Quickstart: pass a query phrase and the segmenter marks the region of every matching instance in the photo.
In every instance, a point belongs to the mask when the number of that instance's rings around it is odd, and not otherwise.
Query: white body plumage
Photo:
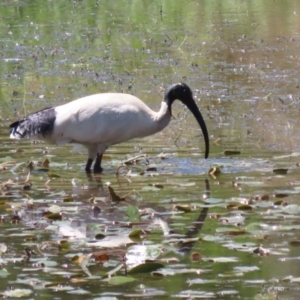
[[[124,142],[133,138],[144,137],[160,131],[167,126],[171,118],[171,114],[167,112],[168,108],[166,103],[162,102],[161,108],[158,113],[153,111],[139,99],[129,94],[105,93],[103,94],[98,94],[85,97],[60,106],[55,107],[56,119],[54,123],[53,132],[50,136],[43,137],[50,142],[55,143],[60,145],[68,143],[78,143],[87,147],[89,151],[89,158],[95,157],[97,153],[103,153],[106,149],[112,145]]]

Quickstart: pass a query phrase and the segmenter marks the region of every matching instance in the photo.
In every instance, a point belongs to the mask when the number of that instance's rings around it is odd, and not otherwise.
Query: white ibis
[[[171,107],[173,102],[177,99],[187,106],[193,114],[201,127],[205,141],[205,159],[209,154],[209,139],[206,125],[200,112],[198,107],[194,101],[191,89],[185,83],[178,83],[170,86],[166,91],[161,106],[160,110],[156,112],[150,109],[146,104],[136,97],[129,94],[115,93],[107,93],[97,94],[81,98],[59,106],[46,108],[31,114],[15,122],[10,125],[10,138],[17,139],[27,138],[35,136],[48,142],[60,145],[68,143],[76,143],[84,145],[88,150],[88,158],[85,169],[86,172],[90,172],[93,161],[96,158],[93,168],[93,172],[102,172],[101,163],[103,153],[111,146],[138,137],[143,137],[157,133],[167,126],[172,116]]]

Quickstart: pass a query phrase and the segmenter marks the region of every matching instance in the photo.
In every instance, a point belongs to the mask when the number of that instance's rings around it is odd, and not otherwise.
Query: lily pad
[[[149,273],[157,270],[164,267],[164,265],[160,263],[156,262],[148,262],[136,266],[128,271],[129,276],[130,275],[142,273]]]
[[[241,153],[241,151],[233,150],[225,150],[224,153],[224,155],[228,156],[233,155],[240,155]]]
[[[140,229],[135,229],[137,230],[133,230],[129,235],[129,236],[133,241],[138,242],[140,241],[145,237],[146,233],[146,232]]]
[[[138,208],[135,206],[129,205],[131,206],[128,206],[126,210],[126,214],[128,221],[133,222],[139,222],[141,218]]]
[[[231,263],[238,262],[239,260],[238,258],[234,257],[217,257],[213,258],[206,258],[202,260],[206,260],[211,262],[220,263]]]
[[[3,295],[4,297],[15,298],[28,297],[31,293],[32,295],[32,290],[28,289],[14,289],[12,290],[7,290],[3,292]]]
[[[109,281],[107,282],[113,285],[116,285],[127,284],[136,280],[132,277],[126,276],[114,276],[108,279],[103,280],[105,281]]]
[[[284,175],[288,173],[289,169],[285,168],[276,168],[278,169],[273,169],[273,173],[276,174]]]

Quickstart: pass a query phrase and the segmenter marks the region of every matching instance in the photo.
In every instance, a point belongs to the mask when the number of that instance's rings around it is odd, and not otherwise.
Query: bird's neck
[[[155,112],[154,120],[156,124],[156,132],[158,132],[165,128],[168,124],[170,122],[171,116],[171,112],[169,107],[165,101],[163,101],[161,105],[160,109],[156,114]]]

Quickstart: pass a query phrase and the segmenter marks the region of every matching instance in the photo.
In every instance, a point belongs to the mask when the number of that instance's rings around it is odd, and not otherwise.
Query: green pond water
[[[299,96],[300,2],[295,0],[285,1],[205,1],[124,1],[32,1],[1,1],[0,6],[0,186],[0,295],[16,299],[18,291],[24,299],[178,299],[298,299],[300,275],[300,238],[299,205],[300,183]],[[142,139],[137,139],[109,148],[103,158],[104,172],[100,175],[85,175],[86,149],[68,146],[61,147],[34,140],[9,140],[9,124],[29,113],[47,107],[62,104],[89,94],[108,92],[129,93],[139,97],[153,109],[158,110],[165,90],[171,83],[184,82],[191,86],[209,131],[211,150],[209,159],[204,160],[204,142],[196,121],[186,108],[177,101],[174,105],[172,122],[161,133]],[[123,162],[137,156],[137,160],[118,169]],[[132,260],[141,270],[132,269]],[[110,184],[117,196],[108,191]]]

